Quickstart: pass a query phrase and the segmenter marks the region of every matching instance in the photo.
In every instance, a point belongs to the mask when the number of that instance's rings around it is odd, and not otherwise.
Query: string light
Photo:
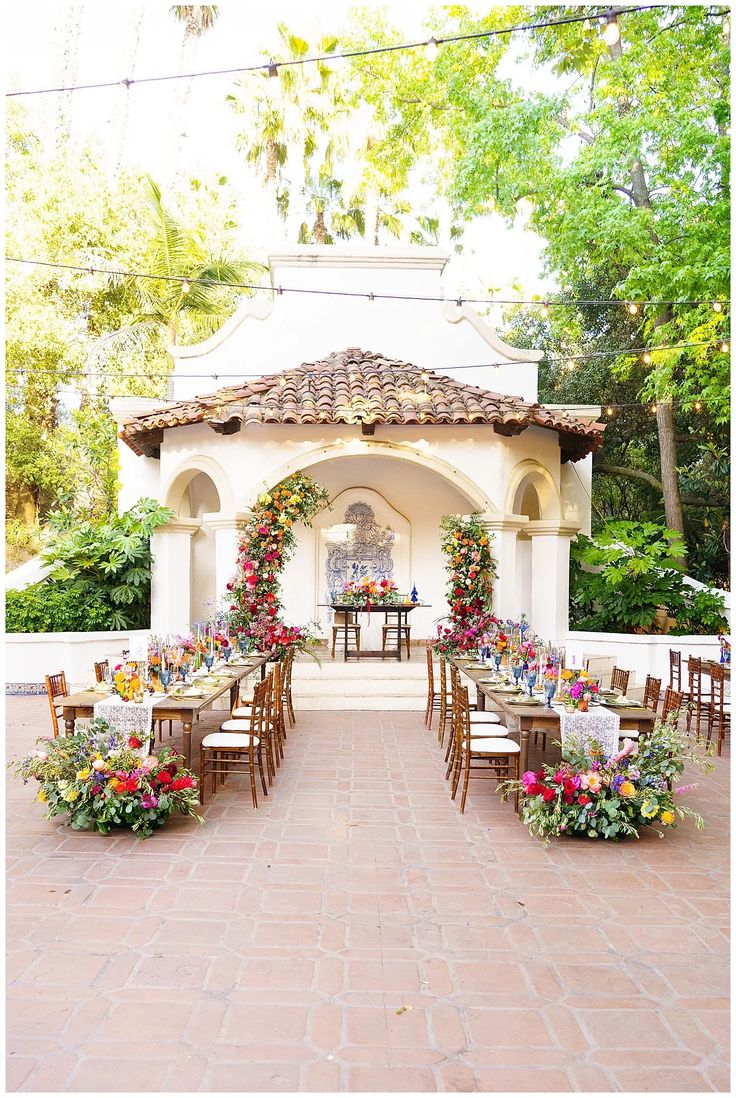
[[[723,304],[717,300],[712,302],[712,307],[715,313],[721,314],[723,310]]]
[[[652,362],[652,358],[651,354],[647,351],[642,356],[642,362],[646,364],[650,364]]]
[[[694,410],[696,411],[700,411],[702,407],[702,403],[699,401],[695,401],[694,406]]]
[[[640,310],[639,303],[631,301],[633,302],[628,302],[626,307],[629,314],[633,316],[637,315]]]
[[[620,40],[621,34],[617,15],[614,11],[610,11],[606,17],[606,23],[602,33],[603,40],[609,47],[614,45]]]
[[[652,404],[650,408],[650,410],[652,414],[656,414],[657,412],[657,404]]]
[[[614,410],[612,406],[608,406],[605,412],[606,416],[611,417],[614,415]]]
[[[182,293],[187,295],[190,291],[190,285],[189,280],[185,279],[182,284]]]
[[[566,362],[566,368],[568,371],[572,371],[576,368],[576,364],[574,360],[570,359]]]
[[[542,317],[546,319],[550,316],[551,311],[549,303],[545,302],[542,306],[540,311]]]
[[[188,278],[189,283],[210,287],[220,287],[277,293],[311,294],[338,297],[365,298],[372,300],[404,300],[446,303],[447,297],[434,295],[386,294],[301,287],[280,287],[251,283],[233,283],[203,278]],[[157,281],[182,282],[186,276],[157,274],[146,272],[115,269],[6,256],[6,262],[18,264],[30,271],[38,267],[66,270],[75,272],[127,278],[148,279]],[[522,305],[539,306],[538,299],[469,298],[457,298],[458,305],[467,304],[488,306],[497,305]],[[569,299],[564,301],[546,302],[547,307],[599,306],[619,307],[620,299]],[[632,302],[628,306],[638,312],[640,305],[665,305],[678,306],[712,304],[711,299],[651,299],[646,301]]]
[[[439,49],[439,45],[437,39],[432,36],[427,42],[424,48],[425,57],[431,62],[435,61],[438,55]]]
[[[118,79],[93,83],[34,89],[17,90],[6,93],[7,97],[65,93],[86,90],[98,90],[104,88],[119,88],[121,84],[128,88],[133,85],[156,83],[203,77],[235,75],[249,73],[267,72],[269,77],[277,76],[279,68],[302,66],[320,62],[324,63],[426,48],[433,39],[421,41],[351,50],[340,53],[334,53],[276,61],[272,57],[269,62],[224,69],[146,77]],[[514,33],[587,22],[588,16],[579,14],[530,23],[513,25],[492,30],[445,36],[440,40],[442,44],[489,39]],[[642,4],[619,9],[610,15],[616,23],[616,32],[620,35],[616,19],[621,15],[651,10],[662,6],[658,4]],[[615,32],[608,30],[609,23],[604,30],[604,36]]]
[[[725,341],[720,344],[720,349],[723,354],[730,352],[730,342]]]

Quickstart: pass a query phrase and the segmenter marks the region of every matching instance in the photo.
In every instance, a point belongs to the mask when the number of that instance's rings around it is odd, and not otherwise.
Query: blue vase
[[[410,596],[412,604],[415,604],[419,602],[419,598],[415,582],[414,584]]]

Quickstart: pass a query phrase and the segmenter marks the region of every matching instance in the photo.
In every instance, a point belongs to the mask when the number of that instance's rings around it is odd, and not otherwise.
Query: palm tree
[[[147,175],[144,185],[145,207],[144,216],[151,239],[141,261],[145,272],[162,276],[162,280],[150,279],[135,279],[134,289],[138,310],[130,325],[106,338],[118,344],[141,347],[154,331],[164,332],[170,348],[178,343],[183,320],[193,321],[201,334],[211,334],[232,311],[233,292],[225,288],[261,281],[266,268],[257,262],[246,260],[235,262],[209,255],[203,232],[185,227],[164,205],[158,185]],[[173,356],[168,352],[169,367],[173,367]],[[224,285],[205,285],[209,281]]]
[[[194,71],[198,41],[214,27],[220,13],[218,5],[184,5],[170,7],[170,12],[184,28],[179,65],[179,72]],[[193,79],[176,81],[174,116],[178,124],[172,129],[173,144],[172,151],[175,176],[180,171],[185,161],[182,155],[182,141],[186,136],[185,130],[188,104],[191,93]]]
[[[211,30],[219,16],[219,6],[193,5],[195,6],[184,5],[182,6],[172,6],[170,11],[179,22],[183,23],[185,30],[185,37],[192,38],[200,37]]]
[[[365,220],[363,207],[359,201],[354,199],[343,204],[342,199],[343,183],[322,171],[316,177],[309,175],[302,190],[302,194],[305,201],[305,212],[315,215],[311,228],[306,221],[301,223],[298,239],[300,243],[333,244],[335,238],[346,239],[356,235],[365,235]]]

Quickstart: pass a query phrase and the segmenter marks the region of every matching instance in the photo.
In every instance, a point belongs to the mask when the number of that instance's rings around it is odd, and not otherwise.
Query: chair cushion
[[[471,754],[509,755],[521,752],[519,744],[509,739],[487,737],[481,738],[471,738]],[[464,750],[468,741],[463,741]]]
[[[249,717],[252,711],[252,706],[250,705],[245,706],[241,705],[232,711],[231,716],[233,718],[244,718]]]
[[[202,741],[202,747],[233,749],[240,747],[248,747],[252,737],[254,746],[259,745],[259,738],[244,734],[238,734],[231,732],[224,733],[212,733],[206,736]]]
[[[480,711],[476,710],[470,712],[470,720],[471,724],[497,724],[501,723],[501,718],[499,714],[491,711]]]
[[[251,732],[251,725],[249,720],[238,720],[230,719],[222,723],[220,727],[220,731],[231,732]]]
[[[471,724],[470,734],[471,740],[474,740],[491,735],[495,737],[507,736],[509,732],[505,726],[498,724],[490,725],[486,725],[480,726],[476,726],[475,730]]]

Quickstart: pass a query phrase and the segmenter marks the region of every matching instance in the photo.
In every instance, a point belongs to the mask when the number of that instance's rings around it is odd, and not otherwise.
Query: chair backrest
[[[282,675],[283,679],[283,687],[285,696],[290,697],[292,685],[292,674],[295,652],[293,648],[289,648],[284,658]]]
[[[683,705],[683,692],[674,690],[670,687],[666,687],[664,695],[664,699],[661,717],[663,721],[672,713],[677,713]]]
[[[109,677],[109,661],[107,660],[98,662],[94,662],[94,666],[96,681],[99,683],[105,681],[107,675]]]
[[[271,725],[273,730],[279,728],[281,723],[283,710],[283,687],[284,669],[281,662],[276,662],[271,673],[272,677],[271,704]]]
[[[48,698],[51,712],[54,737],[57,737],[59,733],[59,718],[62,713],[62,707],[57,699],[61,699],[69,695],[65,674],[63,671],[59,673],[45,676],[45,680]]]
[[[431,644],[428,644],[426,648],[427,669],[428,677],[428,685],[431,692],[434,688],[434,678],[433,655],[433,649]]]
[[[444,655],[440,654],[439,658],[440,678],[440,692],[443,696],[447,694],[447,664]]]
[[[620,690],[625,696],[629,683],[630,671],[620,669],[613,667],[611,674],[610,688],[613,690]]]
[[[693,656],[688,656],[687,662],[688,680],[688,691],[692,700],[698,700],[702,693],[702,662],[700,658]]]
[[[656,713],[658,708],[659,698],[661,687],[661,679],[654,678],[647,674],[645,685],[643,700],[643,706],[652,710]]]
[[[724,707],[725,693],[725,680],[724,667],[719,663],[710,663],[709,670],[711,685],[711,702],[714,709],[718,712],[722,712]]]
[[[455,707],[455,732],[457,739],[456,749],[460,750],[464,740],[469,747],[471,737],[469,692],[466,686],[459,684],[453,695],[453,703]]]
[[[681,688],[681,654],[679,650],[669,650],[669,668],[670,672],[669,679],[669,687],[679,692]]]
[[[357,624],[357,616],[356,611],[347,610],[349,611],[335,611],[334,626],[343,626],[347,623],[349,625]]]

